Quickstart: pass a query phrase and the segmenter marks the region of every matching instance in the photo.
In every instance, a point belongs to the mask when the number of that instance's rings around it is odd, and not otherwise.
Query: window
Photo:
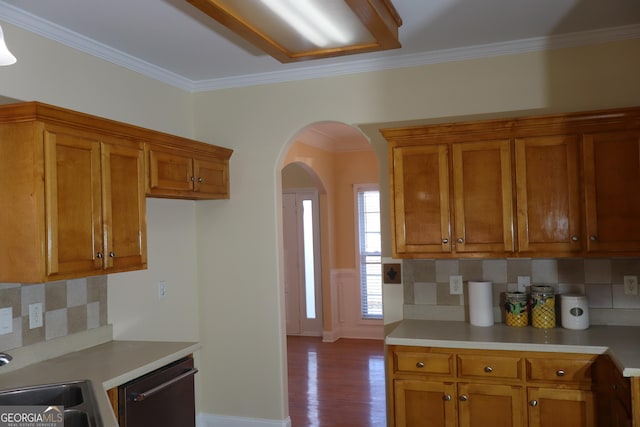
[[[382,267],[380,213],[380,198],[377,186],[356,186],[357,197],[360,276],[361,300],[362,319],[382,319],[383,315],[382,304]]]

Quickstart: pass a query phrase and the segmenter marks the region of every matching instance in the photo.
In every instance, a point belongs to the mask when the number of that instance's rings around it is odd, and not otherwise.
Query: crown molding
[[[393,69],[522,53],[572,47],[630,39],[640,38],[640,25],[631,25],[570,34],[525,39],[459,48],[440,50],[417,54],[396,54],[387,57],[352,61],[347,64],[310,65],[306,67],[280,71],[194,81],[115,49],[26,12],[9,4],[0,4],[0,19],[14,25],[83,52],[178,88],[190,92],[199,92],[302,80]]]

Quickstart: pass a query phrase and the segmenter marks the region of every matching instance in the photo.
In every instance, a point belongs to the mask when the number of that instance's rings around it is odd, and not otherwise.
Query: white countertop
[[[23,368],[0,374],[0,390],[24,386],[56,383],[77,380],[91,380],[94,392],[105,427],[117,427],[118,423],[107,396],[106,391],[188,355],[201,348],[198,343],[186,342],[111,341],[110,341],[102,344],[30,365]]]
[[[511,327],[501,324],[485,327],[474,326],[466,322],[454,321],[404,320],[386,337],[385,343],[391,345],[399,345],[497,350],[560,352],[599,354],[608,353],[626,377],[640,377],[640,327],[620,326],[603,326],[593,325],[585,330],[572,330],[560,328],[548,329],[539,329],[531,327]]]

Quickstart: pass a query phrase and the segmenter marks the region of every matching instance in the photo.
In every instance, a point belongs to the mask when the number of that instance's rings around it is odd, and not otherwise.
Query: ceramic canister
[[[561,323],[563,328],[580,330],[589,328],[589,315],[587,299],[585,295],[569,294],[560,295],[561,313]]]

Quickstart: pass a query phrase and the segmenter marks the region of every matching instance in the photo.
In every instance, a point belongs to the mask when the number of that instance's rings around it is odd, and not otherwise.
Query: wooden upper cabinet
[[[147,268],[146,219],[146,191],[145,147],[160,147],[163,154],[158,162],[163,165],[160,174],[164,186],[181,173],[174,170],[188,164],[191,169],[182,175],[200,174],[203,182],[189,182],[190,192],[198,194],[195,198],[213,198],[228,197],[228,161],[232,150],[129,125],[36,102],[0,105],[0,282],[36,283]],[[176,153],[181,153],[184,163],[173,169]]]
[[[196,154],[182,150],[165,147],[158,147],[148,144],[146,149],[147,167],[148,171],[147,182],[147,194],[152,197],[199,199],[220,199],[229,198],[228,156],[223,155],[219,157]]]
[[[394,147],[392,151],[393,165],[392,170],[394,230],[393,237],[394,255],[402,255],[438,253],[451,253],[450,218],[449,173],[448,146],[441,144],[430,145],[410,147]]]
[[[640,151],[640,107],[622,109],[515,118],[439,124],[380,130],[390,145],[393,256],[410,258],[449,257],[510,257],[640,256]]]
[[[141,144],[129,140],[127,145],[108,143],[102,143],[103,214],[104,232],[106,239],[104,249],[105,268],[111,271],[121,271],[145,268],[147,264],[146,231],[146,214],[144,154]]]
[[[66,277],[74,274],[99,272],[103,266],[102,201],[100,141],[78,132],[58,127],[49,127],[44,130],[44,144],[46,247],[46,276],[52,279],[57,276]]]
[[[461,143],[453,143],[453,186],[455,223],[453,237],[456,252],[488,252],[495,253],[510,252],[514,251],[513,226],[513,208],[510,140],[503,140]]]
[[[579,175],[578,156],[578,136],[574,134],[519,138],[515,140],[515,160],[517,199],[518,251],[525,253],[553,254],[558,252],[571,253],[580,252],[582,248]]]
[[[640,188],[640,130],[633,131],[609,132],[588,134],[584,135],[583,148],[584,169],[587,243],[589,252],[640,252],[640,197],[638,192]]]

